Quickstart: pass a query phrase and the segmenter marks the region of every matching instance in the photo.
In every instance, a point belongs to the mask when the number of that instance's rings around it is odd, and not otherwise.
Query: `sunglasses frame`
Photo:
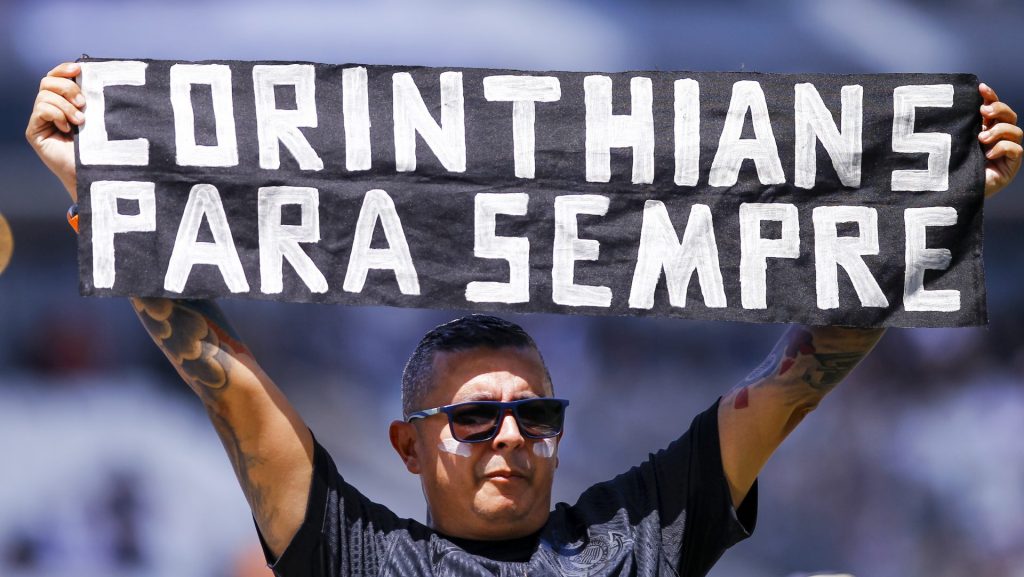
[[[460,442],[469,443],[479,443],[491,441],[496,437],[501,428],[501,423],[508,412],[512,412],[520,433],[523,437],[531,439],[542,439],[555,437],[562,433],[564,426],[564,409],[571,403],[566,399],[547,397],[534,397],[509,402],[493,401],[470,401],[437,407],[414,412],[405,418],[405,422],[411,422],[416,419],[426,418],[433,415],[444,413],[448,418],[449,430],[453,438]],[[453,414],[460,408],[469,405],[485,405],[497,407],[499,412],[491,434],[486,438],[471,440],[462,440],[455,434],[455,425],[453,421]],[[523,404],[536,401],[557,401],[561,406],[562,412],[562,422],[555,434],[538,436],[528,433],[522,426],[519,413],[519,407]]]

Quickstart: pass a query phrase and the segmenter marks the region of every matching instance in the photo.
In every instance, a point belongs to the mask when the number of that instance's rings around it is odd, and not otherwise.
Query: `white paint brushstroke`
[[[462,457],[469,457],[471,454],[471,449],[468,443],[458,441],[452,438],[443,438],[438,445],[438,449],[447,453]]]
[[[535,455],[542,458],[553,458],[557,453],[557,438],[553,437],[542,439],[534,443],[532,449]]]

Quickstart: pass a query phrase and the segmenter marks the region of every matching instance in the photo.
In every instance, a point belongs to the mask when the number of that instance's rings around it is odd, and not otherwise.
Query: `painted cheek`
[[[534,445],[532,449],[535,455],[542,458],[554,458],[557,452],[557,441],[555,437],[538,440]]]
[[[438,445],[438,449],[443,452],[466,458],[470,457],[472,452],[469,444],[461,442],[451,438],[443,438]]]

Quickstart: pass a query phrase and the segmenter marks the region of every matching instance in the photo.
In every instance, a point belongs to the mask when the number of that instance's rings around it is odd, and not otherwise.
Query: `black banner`
[[[195,63],[84,59],[80,81],[87,100],[85,125],[76,138],[78,190],[81,215],[80,276],[82,294],[205,298],[225,296],[296,301],[502,311],[629,315],[862,326],[966,326],[986,322],[981,236],[984,177],[977,80],[969,74],[842,75],[660,72],[584,73],[236,61]]]

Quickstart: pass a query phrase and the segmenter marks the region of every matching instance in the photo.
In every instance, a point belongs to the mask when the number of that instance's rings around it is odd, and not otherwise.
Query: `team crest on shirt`
[[[559,568],[558,574],[570,577],[587,577],[607,573],[609,569],[622,563],[632,549],[633,539],[626,533],[615,531],[596,533],[588,541],[577,544],[569,544],[560,546],[554,550],[553,561]]]

